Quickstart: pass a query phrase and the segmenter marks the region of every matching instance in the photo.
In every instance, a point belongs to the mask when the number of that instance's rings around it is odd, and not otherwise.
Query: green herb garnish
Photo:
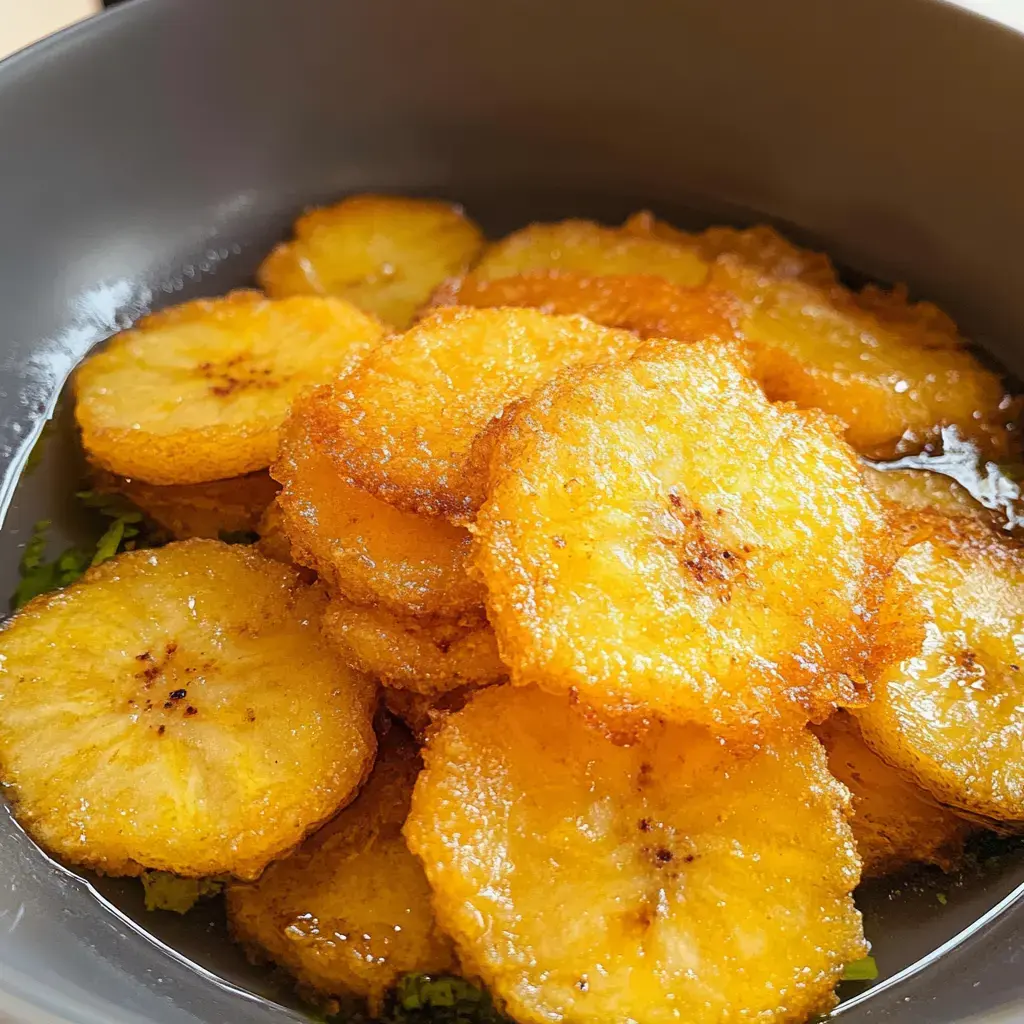
[[[880,974],[874,957],[868,956],[847,964],[843,976],[842,981],[856,981],[863,982],[876,980]]]
[[[333,1024],[374,1021],[378,1024],[511,1024],[496,1008],[490,996],[487,992],[460,978],[444,975],[409,974],[403,977],[385,1000],[380,1012],[371,1018],[349,1006],[327,1018]]]
[[[12,610],[16,610],[37,596],[63,587],[79,578],[90,565],[91,554],[78,548],[68,548],[57,558],[49,562],[45,561],[47,534],[51,524],[49,520],[41,520],[35,524],[32,536],[26,546],[19,565],[20,581],[11,599]]]
[[[25,548],[19,566],[21,579],[11,599],[11,609],[15,611],[37,596],[65,587],[80,578],[88,568],[101,564],[120,553],[138,546],[151,546],[159,540],[156,534],[147,535],[143,545],[143,532],[146,526],[143,514],[119,496],[84,490],[75,494],[82,504],[98,512],[108,523],[91,549],[76,547],[68,548],[52,561],[45,561],[47,536],[51,523],[48,519],[35,523],[32,535]]]

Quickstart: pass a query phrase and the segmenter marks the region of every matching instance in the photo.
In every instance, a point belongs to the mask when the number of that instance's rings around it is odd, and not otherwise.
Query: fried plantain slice
[[[771,399],[792,401],[805,408],[820,408],[848,424],[847,439],[859,452],[879,459],[917,450],[938,439],[942,427],[955,424],[991,457],[1001,457],[1016,449],[1021,402],[1012,398],[1000,377],[980,364],[950,318],[930,302],[911,303],[903,286],[887,291],[871,285],[856,295],[840,285],[826,257],[798,249],[766,227],[742,232],[715,227],[701,236],[692,236],[642,214],[625,225],[638,236],[683,244],[691,239],[699,255],[713,264],[707,283],[737,296],[747,307],[738,325],[755,353],[755,373]]]
[[[946,871],[952,870],[961,859],[965,840],[973,829],[970,824],[947,809],[939,806],[918,786],[908,782],[871,751],[863,741],[855,719],[841,711],[814,730],[827,748],[831,773],[851,791],[854,815],[850,822],[866,878],[890,874],[917,863],[933,864]]]
[[[320,1003],[345,995],[367,998],[371,1013],[378,1013],[384,995],[404,973],[450,972],[455,967],[452,945],[437,925],[431,908],[429,887],[420,864],[409,851],[401,832],[421,763],[416,746],[402,727],[393,725],[381,741],[380,754],[368,782],[353,803],[311,837],[291,856],[270,866],[255,885],[234,884],[227,891],[228,922],[234,936],[257,962],[271,960],[291,972],[304,996]]]
[[[567,372],[518,407],[504,427],[492,465],[490,497],[478,516],[476,567],[487,587],[489,616],[514,682],[575,694],[581,702],[609,714],[640,712],[702,722],[721,732],[756,732],[781,716],[802,721],[828,716],[834,703],[857,703],[885,576],[894,558],[881,505],[861,480],[859,462],[825,416],[773,405],[743,372],[738,354],[720,345],[653,341],[625,363]]]
[[[623,226],[624,230],[640,237],[653,237],[691,248],[710,266],[721,256],[728,255],[776,279],[796,279],[825,287],[837,285],[838,280],[834,267],[826,254],[798,247],[770,226],[762,225],[741,229],[730,226],[713,226],[700,233],[686,232],[657,219],[647,210],[630,216]]]
[[[133,875],[148,867],[190,877],[229,874],[254,879],[271,859],[285,854],[352,797],[368,772],[375,750],[372,722],[377,690],[371,680],[342,666],[320,637],[319,623],[326,596],[301,582],[292,568],[267,560],[245,546],[196,539],[122,555],[90,571],[77,585],[32,601],[0,631],[0,762],[19,822],[43,846],[67,861],[114,875]]]
[[[990,456],[1002,456],[1014,448],[1013,424],[1020,410],[998,375],[982,366],[948,323],[941,331],[925,314],[915,322],[887,322],[840,291],[828,294],[797,282],[781,286],[769,284],[740,326],[757,353],[755,370],[770,397],[824,409],[848,423],[847,440],[863,454],[882,458],[918,450],[938,437],[943,426],[954,424]]]
[[[634,334],[597,325],[581,317],[555,317],[530,309],[470,309],[451,307],[433,311],[405,334],[389,339],[344,381],[316,389],[304,406],[311,439],[332,457],[339,473],[397,508],[459,522],[471,521],[485,494],[490,435],[489,429],[509,405],[525,396],[564,367],[625,358],[640,344]]]
[[[950,319],[931,303],[909,303],[905,288],[886,291],[870,286],[856,295],[841,286],[827,256],[796,247],[768,226],[740,230],[720,226],[699,234],[681,231],[644,213],[632,216],[622,228],[604,228],[589,222],[533,225],[492,246],[463,287],[469,305],[474,291],[499,278],[553,269],[596,275],[644,273],[689,286],[704,284],[735,295],[745,307],[737,323],[755,352],[755,372],[771,398],[837,414],[848,426],[848,439],[861,453],[880,458],[918,450],[938,437],[942,427],[955,424],[991,456],[1001,457],[1016,450],[1021,401],[1012,397],[1000,378],[978,362]]]
[[[265,470],[243,476],[197,484],[171,485],[160,486],[99,473],[94,483],[96,489],[105,493],[120,493],[175,539],[184,540],[195,538],[222,539],[229,535],[257,533],[264,514],[273,501],[279,488]]]
[[[567,701],[530,689],[491,688],[476,692],[463,710],[445,718],[429,739],[405,834],[426,869],[440,925],[451,935],[465,968],[483,979],[517,1021],[539,1024],[639,1020],[647,1022],[800,1021],[835,1004],[832,991],[846,963],[865,954],[861,920],[850,896],[861,870],[847,821],[848,794],[828,773],[824,749],[805,729],[765,743],[755,755],[742,756],[697,727],[658,723],[637,745],[613,746],[572,712]]]
[[[190,302],[150,316],[116,337],[79,367],[75,378],[76,414],[86,451],[96,464],[116,475],[159,485],[194,484],[234,477],[268,467],[276,452],[279,428],[293,399],[303,388],[332,379],[350,369],[383,335],[383,325],[340,299],[302,297],[272,301],[253,291],[238,291],[221,298]]]
[[[547,270],[492,280],[469,278],[452,281],[435,296],[435,304],[477,307],[531,307],[548,314],[585,316],[597,323],[633,331],[643,338],[662,337],[691,341],[703,340],[714,337],[735,340],[736,334],[733,324],[739,317],[741,305],[725,293],[702,287],[683,288],[657,277],[640,275],[592,277],[580,272]]]
[[[442,520],[405,512],[380,500],[347,478],[327,453],[329,447],[311,437],[311,427],[320,410],[316,394],[298,399],[284,429],[279,456],[271,472],[284,485],[278,502],[295,559],[318,572],[333,593],[362,605],[379,605],[397,615],[455,619],[482,606],[484,588],[467,573],[471,536],[467,530]]]
[[[399,329],[405,328],[442,280],[465,272],[482,247],[484,239],[478,227],[466,217],[460,206],[443,201],[360,194],[302,215],[294,226],[295,239],[277,246],[262,264],[257,274],[260,284],[270,296],[329,295],[341,297]]]
[[[356,669],[376,676],[386,686],[435,695],[467,685],[477,686],[489,684],[507,676],[507,670],[499,658],[495,637],[482,608],[454,622],[436,622],[392,614],[385,609],[361,606],[336,597],[324,615],[324,634],[346,663]]]
[[[613,275],[651,275],[685,287],[703,284],[708,275],[709,263],[698,254],[692,241],[677,241],[618,228],[606,227],[587,220],[568,220],[560,222],[532,224],[487,247],[478,264],[473,268],[470,279],[474,284],[541,270],[575,271],[594,276]]]
[[[880,618],[880,639],[874,701],[855,712],[866,743],[884,760],[944,804],[988,826],[1007,831],[1024,830],[1024,548],[969,519],[923,518],[923,525],[930,525],[931,534],[903,554],[891,579]]]

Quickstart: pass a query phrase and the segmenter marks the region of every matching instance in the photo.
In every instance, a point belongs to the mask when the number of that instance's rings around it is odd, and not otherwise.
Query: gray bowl
[[[446,195],[461,200],[495,233],[537,218],[582,214],[614,219],[643,205],[684,223],[773,221],[799,240],[825,246],[846,266],[939,300],[1003,365],[1024,371],[1024,297],[1018,257],[1024,233],[1024,38],[932,0],[716,0],[594,0],[586,5],[533,0],[483,4],[470,0],[136,0],[5,61],[0,70],[0,449],[3,460],[0,590],[13,590],[19,551],[33,522],[44,515],[75,532],[69,499],[79,468],[69,430],[58,431],[39,469],[13,490],[29,449],[71,369],[92,345],[149,308],[242,285],[303,205],[366,189]],[[0,1020],[78,1024],[277,1022],[301,1019],[229,945],[215,906],[200,922],[142,912],[136,884],[76,876],[43,856],[0,808]],[[1011,847],[952,880],[927,873],[860,893],[883,976],[871,989],[851,987],[838,1013],[846,1023],[1020,1020],[1024,1015],[1024,858]]]

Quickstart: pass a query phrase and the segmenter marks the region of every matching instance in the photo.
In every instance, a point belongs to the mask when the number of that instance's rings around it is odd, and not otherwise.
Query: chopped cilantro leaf
[[[44,560],[50,523],[47,519],[36,523],[22,556],[19,567],[21,579],[11,599],[11,610],[17,610],[35,597],[66,586],[80,578],[87,569],[105,562],[120,552],[140,546],[153,546],[161,541],[158,533],[149,529],[142,513],[119,496],[92,491],[82,491],[75,494],[82,504],[110,520],[90,551],[77,547],[68,548],[52,561]]]
[[[19,566],[21,579],[11,599],[11,608],[16,610],[37,596],[66,585],[79,577],[89,565],[89,554],[75,548],[67,549],[55,561],[45,562],[45,551],[50,521],[42,520],[35,524],[32,535],[25,548]]]
[[[878,978],[879,973],[875,959],[870,955],[846,965],[842,981],[873,981]]]

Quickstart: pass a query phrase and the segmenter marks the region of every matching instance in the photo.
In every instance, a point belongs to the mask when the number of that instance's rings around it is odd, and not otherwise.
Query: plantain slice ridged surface
[[[277,246],[258,270],[259,282],[269,295],[280,297],[292,295],[331,295],[341,297],[399,329],[404,328],[442,280],[465,272],[484,242],[478,227],[465,216],[460,206],[442,201],[368,195],[350,197],[333,206],[312,210],[296,220],[293,240]]]
[[[459,620],[434,622],[393,614],[381,608],[362,606],[337,598],[332,600],[324,618],[324,634],[348,665],[375,676],[386,686],[435,695],[461,687],[486,685],[506,677],[507,670],[499,658],[495,636],[482,609]]]
[[[319,636],[324,593],[301,582],[293,568],[267,560],[244,546],[196,540],[125,554],[96,568],[66,590],[33,600],[0,631],[0,765],[20,823],[41,845],[67,861],[114,875],[157,869],[191,877],[231,874],[244,879],[256,878],[270,860],[286,853],[352,797],[368,771],[376,748],[371,721],[377,696],[373,681],[342,666]]]
[[[406,830],[410,846],[424,864],[440,925],[452,936],[465,969],[479,976],[519,1022],[660,1022],[801,1021],[834,1005],[833,988],[847,962],[865,955],[861,921],[850,896],[861,870],[845,815],[849,794],[828,774],[824,749],[805,729],[765,743],[753,756],[734,752],[697,727],[658,724],[634,746],[613,746],[574,714],[567,701],[532,690],[495,687],[475,693],[463,710],[448,716],[430,735]]]
[[[75,380],[76,414],[87,454],[99,466],[119,476],[160,485],[193,484],[239,476],[268,467],[276,452],[279,430],[292,400],[301,390],[347,372],[385,333],[381,324],[342,299],[301,297],[272,301],[253,291],[238,291],[221,298],[190,302],[144,318],[135,327],[118,335],[78,368]]]
[[[98,490],[122,495],[178,541],[197,538],[220,539],[225,535],[256,533],[264,514],[274,499],[279,488],[265,470],[243,476],[197,484],[172,485],[162,486],[100,474],[94,485]]]
[[[597,323],[633,331],[643,338],[664,337],[688,341],[699,341],[714,337],[735,340],[733,321],[737,321],[742,307],[726,293],[702,287],[684,288],[652,275],[595,276],[573,271],[549,270],[490,280],[471,277],[452,282],[435,297],[436,305],[459,305],[479,308],[508,306],[536,308],[547,314],[585,316]]]
[[[884,760],[930,793],[933,798],[984,824],[1008,831],[1024,830],[1024,548],[970,519],[933,518],[922,522],[932,533],[909,549],[897,563],[882,611],[874,701],[856,712],[865,741]]]
[[[798,247],[769,226],[758,225],[751,228],[738,229],[728,226],[714,226],[693,237],[698,253],[710,263],[726,254],[777,279],[795,279],[825,287],[834,286],[837,282],[836,272],[828,256],[822,253]],[[627,229],[643,232],[652,231],[656,236],[678,241],[679,234],[676,230],[652,219],[648,215],[640,214],[629,219]]]
[[[842,711],[814,730],[827,748],[831,773],[851,791],[854,814],[850,822],[866,878],[887,875],[917,863],[933,864],[945,871],[951,871],[961,858],[965,840],[973,829],[970,824],[947,809],[939,806],[918,786],[909,782],[872,752],[863,741],[855,720]]]
[[[705,285],[738,298],[742,308],[736,323],[755,355],[754,371],[771,398],[838,415],[847,425],[849,442],[865,454],[880,458],[918,449],[937,439],[942,426],[955,424],[989,454],[1000,458],[1018,449],[1016,424],[1022,404],[1011,399],[1000,377],[979,363],[948,317],[930,303],[909,303],[905,289],[887,291],[871,286],[856,294],[841,286],[827,256],[799,248],[766,226],[743,230],[719,226],[698,234],[681,231],[644,213],[632,216],[622,228],[606,228],[584,220],[532,225],[491,246],[461,288],[468,304],[494,280],[551,271],[591,275],[650,275],[683,286]]]
[[[606,227],[586,220],[568,220],[555,223],[536,223],[513,233],[488,247],[470,275],[471,281],[478,283],[540,270],[576,271],[593,276],[616,275],[652,275],[683,287],[703,284],[708,275],[709,263],[696,252],[693,242],[671,240],[618,228]]]
[[[860,703],[859,685],[871,651],[873,623],[893,556],[882,506],[862,481],[858,460],[825,416],[773,405],[744,373],[737,353],[720,345],[653,341],[627,362],[566,372],[517,408],[501,430],[491,468],[490,496],[478,517],[476,567],[487,587],[489,616],[514,682],[568,694],[607,714],[638,712],[703,722],[718,731],[756,732],[776,719],[825,718],[834,704]]]
[[[372,1014],[379,1010],[383,996],[405,973],[448,973],[455,967],[451,943],[437,926],[431,906],[429,888],[420,863],[410,853],[401,832],[421,762],[415,745],[401,727],[393,727],[382,740],[380,753],[371,776],[355,801],[304,843],[295,854],[270,866],[255,885],[232,885],[227,892],[228,921],[234,935],[257,960],[271,960],[291,972],[304,996],[327,1004],[332,997],[351,995],[367,998]]]
[[[632,333],[599,326],[581,317],[555,317],[530,309],[470,309],[451,307],[434,310],[405,334],[388,339],[355,371],[341,382],[315,390],[304,405],[311,439],[330,455],[338,472],[385,501],[404,510],[462,522],[471,521],[485,494],[489,428],[513,404],[566,366],[625,358],[640,344]]]
[[[317,571],[334,594],[366,606],[379,605],[397,615],[429,616],[451,620],[480,608],[484,590],[467,572],[472,537],[466,529],[442,520],[396,509],[346,478],[328,453],[331,445],[311,437],[311,423],[319,413],[318,393],[298,399],[283,432],[281,450],[272,472],[284,487],[278,500],[284,529],[290,539],[294,558]]]
[[[1000,377],[977,361],[949,319],[928,303],[910,304],[901,290],[887,295],[873,290],[856,297],[840,286],[828,288],[798,280],[775,279],[729,256],[718,260],[710,280],[715,287],[734,293],[748,304],[738,325],[754,354],[754,372],[771,398],[822,409],[847,423],[847,439],[861,453],[881,459],[916,450],[937,439],[943,426],[954,424],[991,456],[1004,455],[1015,447],[1013,423],[1020,411]]]

